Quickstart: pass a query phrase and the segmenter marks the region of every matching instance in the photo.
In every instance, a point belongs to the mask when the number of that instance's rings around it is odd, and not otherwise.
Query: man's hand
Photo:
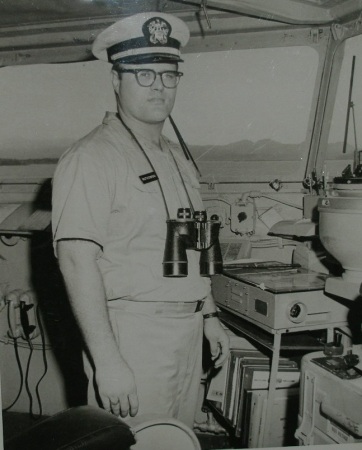
[[[204,320],[204,334],[206,338],[209,342],[212,359],[214,362],[215,369],[223,365],[229,354],[229,338],[226,332],[222,327],[218,318],[214,317],[212,318],[208,318]]]
[[[134,375],[124,359],[120,355],[118,346],[113,333],[108,313],[106,296],[102,276],[97,263],[100,250],[99,246],[91,241],[79,240],[62,240],[57,243],[57,249],[60,268],[64,278],[71,306],[96,369],[96,382],[98,387],[100,398],[105,409],[123,417],[136,415],[138,410],[138,399]]]
[[[139,405],[135,381],[133,373],[126,363],[121,362],[120,364],[115,364],[103,366],[96,369],[96,380],[101,401],[105,409],[117,416],[125,417],[129,414],[134,417],[137,414]]]

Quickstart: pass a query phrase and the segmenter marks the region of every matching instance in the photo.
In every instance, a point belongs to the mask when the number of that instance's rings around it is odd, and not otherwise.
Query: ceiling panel
[[[211,9],[229,10],[239,14],[244,13],[254,13],[272,16],[274,12],[276,20],[280,16],[292,18],[303,13],[306,21],[311,19],[311,15],[315,14],[322,20],[333,16],[333,9],[341,11],[341,6],[347,10],[354,9],[362,2],[358,0],[221,0],[217,1],[213,0],[157,0],[21,0],[0,0],[0,27],[47,23],[47,22],[76,20],[127,15],[142,11],[159,10],[176,13],[184,11],[200,9],[202,3]]]
[[[0,66],[18,64],[27,64],[47,62],[66,62],[92,59],[90,48],[95,36],[103,29],[121,17],[143,11],[163,11],[181,16],[189,25],[192,36],[205,36],[209,33],[218,34],[238,32],[247,30],[246,20],[260,31],[277,26],[312,26],[324,25],[360,17],[362,7],[362,0],[0,0]],[[214,28],[208,31],[206,23],[210,16]]]
[[[54,22],[59,21],[76,20],[114,16],[118,16],[134,14],[141,11],[146,11],[159,10],[163,9],[176,12],[187,10],[193,7],[183,2],[170,2],[158,0],[34,0],[0,0],[0,26],[7,26]]]

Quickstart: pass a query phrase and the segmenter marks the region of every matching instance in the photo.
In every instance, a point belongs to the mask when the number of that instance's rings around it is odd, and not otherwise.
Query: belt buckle
[[[201,311],[204,305],[205,301],[203,300],[198,300],[196,305],[195,312],[197,312]]]

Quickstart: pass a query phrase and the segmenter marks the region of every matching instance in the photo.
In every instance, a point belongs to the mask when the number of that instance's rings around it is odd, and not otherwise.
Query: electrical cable
[[[34,346],[30,337],[30,333],[26,334],[26,344],[21,345],[18,341],[18,337],[19,331],[12,326],[10,314],[11,302],[8,302],[7,317],[9,327],[8,336],[9,340],[0,339],[0,342],[7,344],[11,343],[14,347],[15,356],[20,375],[20,384],[18,392],[13,402],[1,411],[5,412],[8,411],[16,404],[22,392],[24,385],[30,402],[29,409],[29,414],[33,419],[37,419],[41,418],[43,414],[42,403],[39,391],[40,384],[44,378],[48,371],[48,365],[46,353],[46,350],[53,347],[46,345],[44,330],[40,315],[39,307],[34,305],[37,320],[41,338],[41,345],[37,346],[42,350],[42,354],[44,366],[44,370],[35,387],[35,393],[39,408],[39,413],[36,417],[33,412],[33,403],[34,405],[33,397],[29,385],[29,378],[30,366],[34,350]],[[26,367],[25,376],[23,371],[19,353],[19,347],[30,349],[30,351]]]
[[[32,418],[34,418],[33,411],[33,398],[29,387],[29,383],[28,380],[31,360],[33,352],[32,344],[29,338],[27,339],[29,345],[30,351],[27,363],[25,377],[25,386],[26,390],[29,400],[29,413]]]
[[[16,397],[14,401],[7,407],[3,409],[2,408],[2,412],[5,412],[9,410],[15,405],[19,398],[21,394],[23,387],[24,381],[24,377],[20,359],[18,349],[17,343],[17,339],[14,339],[14,347],[15,355],[17,363],[19,369],[20,379],[20,386]]]
[[[14,348],[15,356],[19,370],[20,378],[20,385],[19,390],[15,399],[9,406],[1,410],[5,412],[9,410],[15,405],[19,398],[21,394],[23,388],[24,382],[24,377],[21,363],[18,350],[17,339],[15,336],[14,338],[12,338],[14,342]],[[8,323],[10,327],[10,301],[8,304],[8,315],[7,313]]]
[[[39,386],[41,382],[45,376],[48,370],[48,366],[46,354],[45,337],[44,330],[41,321],[41,319],[38,306],[36,308],[36,315],[40,332],[41,340],[43,345],[42,346],[42,352],[44,367],[44,371],[37,384],[35,389],[36,395],[38,401],[39,409],[39,417],[42,417],[42,405],[40,396],[39,391]]]
[[[300,206],[295,204],[283,201],[276,198],[264,195],[260,195],[260,197],[272,200],[278,202],[287,206],[289,206],[298,209],[303,210],[303,207]]]
[[[46,353],[46,350],[52,347],[45,344],[45,335],[38,307],[36,307],[36,314],[42,342],[41,346],[39,346],[42,351],[42,354],[44,366],[44,371],[37,383],[35,388],[35,392],[39,408],[39,413],[37,417],[33,414],[33,397],[31,393],[28,381],[30,366],[31,361],[34,349],[34,346],[29,337],[27,340],[27,344],[19,345],[17,337],[11,337],[11,338],[15,353],[17,364],[19,368],[20,378],[20,385],[19,390],[15,399],[10,405],[2,410],[4,412],[8,411],[15,405],[19,398],[23,389],[24,384],[30,401],[29,412],[30,416],[34,419],[39,419],[43,415],[41,398],[39,392],[39,387],[41,382],[44,378],[48,371],[48,365]],[[25,377],[23,372],[18,349],[20,347],[31,349],[27,363]],[[10,308],[10,302],[8,305],[8,320],[10,326],[10,318],[9,314]],[[10,343],[2,339],[1,338],[0,342],[7,344]]]

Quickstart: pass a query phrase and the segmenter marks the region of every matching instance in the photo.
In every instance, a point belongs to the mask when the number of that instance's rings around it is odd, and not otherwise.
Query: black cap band
[[[162,56],[165,59],[180,61],[180,59],[177,55],[173,55],[167,52],[167,48],[172,48],[176,50],[180,50],[180,42],[173,38],[169,38],[166,46],[159,43],[155,44],[150,43],[145,37],[138,37],[113,45],[107,49],[108,59],[110,63],[121,62],[129,62],[130,59],[135,60],[140,60],[145,57],[150,58]],[[135,50],[138,49],[144,49],[144,53],[136,54],[126,54],[131,50]],[[152,54],[147,50],[159,48],[159,51]],[[118,53],[120,57],[111,58]],[[161,52],[165,48],[165,53]]]

